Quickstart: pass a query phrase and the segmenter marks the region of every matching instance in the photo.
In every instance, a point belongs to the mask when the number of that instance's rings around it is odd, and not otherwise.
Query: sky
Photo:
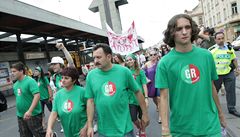
[[[134,20],[136,26],[137,34],[142,37],[145,41],[143,44],[143,49],[153,45],[158,43],[158,42],[162,41],[163,37],[162,32],[166,29],[169,19],[173,16],[177,14],[184,13],[184,10],[191,10],[198,5],[199,0],[128,0],[128,4],[119,7],[123,31],[128,29]],[[77,20],[82,22],[96,27],[101,28],[101,25],[99,12],[94,13],[88,9],[88,8],[93,0],[18,0],[35,6],[58,14]]]

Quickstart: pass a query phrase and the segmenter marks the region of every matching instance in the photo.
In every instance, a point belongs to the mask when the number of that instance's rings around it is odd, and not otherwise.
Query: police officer
[[[218,92],[221,87],[222,83],[224,84],[226,92],[227,105],[229,113],[238,117],[240,117],[240,113],[237,111],[235,107],[236,103],[236,87],[235,89],[236,81],[236,77],[234,73],[234,69],[236,69],[236,71],[239,71],[237,60],[236,56],[233,49],[229,44],[225,43],[224,42],[224,33],[222,32],[218,32],[215,34],[215,38],[216,44],[208,50],[212,51],[211,52],[213,56],[216,66],[217,72],[219,79],[215,81],[214,82],[214,83]]]

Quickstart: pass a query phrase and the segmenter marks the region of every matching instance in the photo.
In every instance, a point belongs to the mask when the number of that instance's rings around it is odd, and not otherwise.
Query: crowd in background
[[[14,86],[14,93],[16,97],[16,103],[19,131],[21,136],[45,136],[49,137],[55,134],[53,130],[55,120],[61,120],[62,130],[67,137],[78,136],[84,137],[88,135],[90,137],[98,130],[100,137],[111,136],[116,135],[121,136],[132,137],[135,135],[142,137],[147,137],[145,128],[149,123],[147,109],[149,98],[151,98],[156,106],[157,122],[162,125],[163,136],[171,136],[171,133],[178,135],[179,133],[175,122],[173,133],[165,127],[167,116],[160,111],[166,111],[165,105],[159,105],[166,100],[166,86],[172,85],[177,87],[168,87],[170,92],[170,97],[177,99],[173,92],[177,89],[184,90],[183,85],[192,90],[198,90],[189,85],[187,77],[179,86],[173,72],[173,74],[169,74],[168,68],[162,65],[168,65],[171,70],[179,71],[175,68],[172,68],[175,60],[175,65],[181,66],[181,62],[187,64],[186,59],[199,64],[201,54],[210,64],[203,63],[199,65],[207,67],[203,77],[207,80],[201,84],[209,86],[207,87],[203,86],[203,90],[210,90],[214,92],[206,94],[213,97],[208,100],[212,106],[211,106],[214,111],[218,110],[220,120],[215,122],[215,127],[221,126],[225,127],[226,125],[219,106],[219,102],[216,96],[214,87],[219,91],[223,83],[225,87],[228,109],[229,113],[234,115],[240,118],[240,113],[235,109],[236,101],[236,93],[235,88],[236,76],[240,74],[235,53],[231,46],[224,41],[224,33],[220,32],[214,33],[214,30],[201,28],[199,34],[196,26],[190,26],[192,32],[191,37],[196,37],[195,41],[187,41],[188,47],[196,52],[196,57],[189,59],[188,54],[180,54],[177,48],[185,52],[175,41],[173,43],[169,40],[167,44],[163,44],[158,47],[150,48],[146,50],[142,50],[123,56],[119,54],[113,54],[109,46],[105,44],[97,44],[93,49],[93,56],[94,62],[83,65],[82,72],[86,79],[86,90],[80,86],[79,75],[79,71],[77,70],[69,53],[63,44],[57,44],[56,47],[63,52],[69,64],[65,65],[62,57],[53,57],[46,76],[41,66],[36,66],[32,72],[25,64],[19,63],[13,64],[11,68],[13,74],[16,80]],[[185,15],[180,14],[176,18],[186,25],[175,31],[175,37],[179,36],[181,31],[186,34],[190,32],[188,24],[191,20]],[[45,105],[51,113],[46,126],[44,111]],[[223,54],[228,56],[224,61],[218,58]],[[200,73],[196,67],[190,76]],[[176,93],[179,97],[186,98],[185,94]],[[173,111],[177,110],[184,114],[183,109],[173,108]],[[105,102],[106,100],[116,105],[115,107]],[[184,115],[180,122],[185,122],[186,115]],[[134,133],[132,124],[138,130]],[[112,83],[112,81],[121,81],[121,83]],[[176,123],[176,116],[171,116]],[[186,133],[188,129],[193,129],[192,127],[186,127]],[[196,93],[200,96],[207,96],[200,93]],[[190,93],[192,97],[196,97],[194,93]],[[170,75],[175,81],[170,81]],[[98,93],[100,89],[104,91],[103,93]],[[185,75],[190,77],[187,72],[185,70]],[[203,50],[197,47],[204,48],[208,50]],[[124,93],[116,93],[117,90]],[[193,133],[199,133],[194,129]],[[114,94],[115,98],[107,98],[113,96]],[[126,90],[129,94],[124,94]],[[93,125],[93,121],[98,121]],[[175,104],[171,101],[170,105]],[[181,99],[177,101],[182,103]],[[173,60],[169,60],[170,56]],[[164,97],[159,98],[163,94]],[[96,126],[98,129],[92,128]],[[196,79],[197,83],[200,80]],[[211,117],[216,118],[216,115]]]

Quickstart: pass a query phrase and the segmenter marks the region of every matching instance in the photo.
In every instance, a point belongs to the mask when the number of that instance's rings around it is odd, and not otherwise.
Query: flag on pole
[[[135,26],[134,21],[133,21],[130,28],[129,28],[127,32],[125,32],[122,34],[117,34],[113,32],[111,28],[107,25],[107,33],[109,42],[109,46],[110,46],[113,52],[114,53],[118,53],[122,55],[126,55],[137,51],[139,50],[139,48],[137,36],[136,30]]]

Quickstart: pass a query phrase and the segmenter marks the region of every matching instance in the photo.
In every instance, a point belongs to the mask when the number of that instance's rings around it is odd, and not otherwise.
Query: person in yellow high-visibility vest
[[[216,66],[217,72],[219,79],[214,81],[217,91],[221,88],[222,83],[224,84],[226,92],[227,105],[229,113],[238,117],[240,117],[240,113],[237,111],[235,107],[236,103],[236,77],[234,73],[234,69],[236,69],[236,71],[239,71],[237,60],[235,53],[233,49],[231,46],[224,42],[224,33],[222,32],[218,32],[215,34],[215,38],[216,44],[208,50],[212,51],[211,52],[213,56]]]

